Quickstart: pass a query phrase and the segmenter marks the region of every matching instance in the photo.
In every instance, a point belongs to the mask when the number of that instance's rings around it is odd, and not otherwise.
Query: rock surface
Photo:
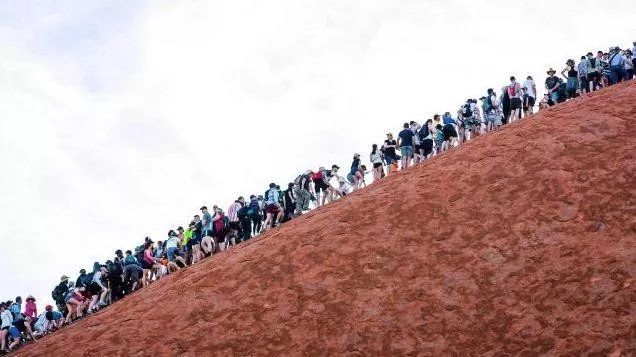
[[[316,210],[251,242],[166,278],[97,314],[21,350],[19,354],[38,356],[112,355],[119,356],[154,355],[385,355],[441,356],[630,355],[635,355],[636,249],[636,83],[632,82],[557,106],[487,136],[479,137],[463,147],[383,180],[328,206]]]

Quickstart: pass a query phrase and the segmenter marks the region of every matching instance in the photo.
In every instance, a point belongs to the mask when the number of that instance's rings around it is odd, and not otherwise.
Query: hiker
[[[316,198],[316,203],[317,207],[324,206],[327,202],[327,198],[332,194],[329,190],[330,186],[327,175],[327,170],[323,167],[319,167],[318,171],[314,173],[311,179],[314,185],[314,190]]]
[[[174,261],[175,259],[175,255],[180,244],[177,233],[173,230],[169,230],[168,234],[168,238],[166,241],[166,254],[169,261]],[[212,231],[208,231],[207,234],[210,235]]]
[[[572,59],[568,59],[565,66],[561,72],[561,74],[566,80],[566,99],[574,99],[577,95],[576,93],[579,86],[578,80],[579,76],[577,69],[575,66],[575,61]]]
[[[199,209],[202,213],[202,217],[201,224],[202,228],[201,237],[205,236],[208,232],[212,230],[212,216],[209,212],[207,206],[203,206]]]
[[[401,168],[402,170],[410,166],[414,153],[413,138],[414,134],[410,127],[408,123],[404,123],[403,128],[398,135],[397,144],[401,151],[401,157],[402,155],[401,164]],[[354,186],[354,190],[359,187]]]
[[[534,81],[532,76],[528,76],[522,87],[524,90],[523,103],[524,117],[534,114],[534,106],[536,102],[537,92],[536,85]]]
[[[37,312],[36,299],[31,295],[29,295],[26,299],[24,314],[27,318],[34,319],[38,316]]]
[[[511,113],[511,101],[507,90],[507,86],[505,86],[501,88],[502,93],[499,99],[499,106],[502,113],[503,114],[502,119],[502,125],[503,125],[507,124]]]
[[[397,163],[401,158],[396,153],[397,141],[393,139],[393,133],[386,133],[387,138],[384,142],[382,150],[387,166],[390,166]],[[391,170],[388,167],[386,174],[388,175]]]
[[[125,288],[128,293],[135,291],[139,286],[143,286],[143,269],[139,265],[132,263],[134,264],[129,264],[124,266],[123,275],[123,281]]]
[[[123,263],[120,259],[119,255],[121,255],[121,251],[119,251],[120,254],[117,255],[112,262],[107,260],[107,268],[109,273],[107,278],[108,282],[108,291],[110,292],[110,296],[111,302],[116,301],[124,297],[125,291],[122,278],[123,272]]]
[[[378,148],[377,144],[373,144],[370,156],[370,161],[373,166],[373,178],[374,182],[378,180],[384,176],[383,163],[383,158],[381,152]]]
[[[417,163],[421,162],[421,144],[419,138],[417,134],[421,128],[421,125],[412,120],[409,124],[410,130],[412,131],[413,151],[413,164],[417,164]]]
[[[239,196],[229,207],[227,213],[229,221],[229,227],[230,239],[233,245],[241,241],[241,226],[239,218],[237,212],[245,205],[245,201],[243,196]]]
[[[510,83],[506,88],[508,95],[510,98],[510,107],[511,111],[508,123],[511,123],[521,118],[522,102],[522,93],[520,84],[516,82],[516,78],[512,75],[510,78]]]
[[[141,258],[139,261],[143,270],[142,287],[149,285],[153,278],[153,272],[157,267],[153,258],[153,254],[152,247],[153,243],[155,243],[150,240],[144,243],[143,249],[141,253]],[[192,225],[189,230],[191,236],[193,231]]]
[[[433,119],[427,119],[423,126],[419,130],[418,135],[420,139],[422,149],[422,153],[423,161],[433,156],[434,139],[434,135],[436,135],[436,130],[433,124]]]
[[[92,295],[92,300],[89,306],[89,311],[94,312],[103,307],[107,305],[105,302],[106,294],[108,293],[108,289],[105,283],[108,276],[108,272],[105,267],[101,267],[98,271],[94,273],[93,277],[92,282],[88,284],[87,289]]]
[[[481,127],[480,113],[476,105],[477,101],[476,99],[468,99],[462,107],[460,114],[461,114],[464,130],[463,136],[465,141],[469,141],[472,135],[477,133]]]
[[[203,223],[200,219],[199,215],[195,215],[193,218],[193,222],[191,222],[192,228],[191,249],[192,247],[192,264],[196,263],[202,259],[203,255],[200,248],[200,244],[202,236],[203,228]],[[215,210],[218,208],[214,205],[213,210]]]
[[[307,172],[296,177],[293,183],[294,183],[293,191],[296,199],[296,204],[295,215],[299,216],[305,211],[309,210],[309,204],[315,197],[311,183],[312,183],[313,171],[309,169]]]
[[[250,195],[250,202],[249,207],[248,214],[251,220],[252,230],[251,234],[254,236],[258,233],[260,233],[262,221],[262,217],[260,213],[262,208],[259,199],[254,195]]]
[[[556,72],[553,68],[549,68],[547,72],[548,76],[545,82],[545,88],[549,96],[550,101],[550,105],[556,104],[559,100],[559,95],[558,91],[560,82],[558,77],[555,76]]]
[[[623,79],[623,74],[625,63],[625,59],[621,53],[619,46],[613,48],[610,52],[609,60],[609,64],[611,83],[613,85],[620,83]]]
[[[577,67],[579,78],[579,85],[580,95],[584,95],[584,93],[589,93],[590,91],[588,78],[587,73],[587,60],[586,56],[581,56],[580,62],[579,63]]]
[[[338,183],[337,194],[341,197],[345,197],[348,193],[351,188],[351,185],[347,182],[346,181],[344,177],[339,177],[338,179]]]
[[[636,59],[634,59],[632,50],[628,49],[625,51],[624,60],[625,58],[624,65],[624,80],[630,80],[634,78],[635,73],[634,69],[636,65]]]
[[[18,346],[21,340],[21,335],[19,330],[14,325],[13,315],[6,303],[0,303],[0,317],[1,323],[0,328],[1,350],[3,353],[7,353],[14,349],[14,348]],[[6,342],[9,336],[13,340],[7,348]]]
[[[443,116],[442,121],[443,119],[443,135],[444,141],[442,145],[442,151],[446,151],[453,147],[459,145],[458,138],[458,133],[457,124],[456,120],[452,118],[449,112],[446,112]]]
[[[22,299],[20,296],[16,296],[14,304],[10,304],[9,309],[12,314],[13,318],[13,324],[21,333],[25,333],[34,340],[35,340],[32,329],[29,323],[25,319],[21,312]]]
[[[225,239],[229,230],[229,219],[221,209],[215,206],[214,209],[215,214],[212,219],[213,225],[213,234],[216,251],[221,251],[225,250],[228,246],[228,240]]]
[[[586,62],[586,68],[587,78],[589,85],[589,92],[595,91],[599,89],[601,82],[601,67],[600,60],[594,57],[593,52],[588,52],[586,56],[587,57]]]
[[[237,212],[237,216],[239,221],[240,229],[240,234],[239,241],[245,241],[251,238],[251,219],[249,216],[249,212],[250,208],[248,203],[246,201],[242,206]]]
[[[71,323],[74,319],[83,317],[83,310],[85,299],[81,293],[87,289],[83,286],[79,287],[75,287],[67,292],[64,301],[66,305],[68,312],[66,319],[66,323]]]
[[[276,216],[280,222],[283,213],[279,201],[279,192],[275,183],[270,183],[265,200],[265,205],[266,219],[265,219],[263,231],[266,231],[274,227],[274,221]],[[298,197],[297,186],[295,182],[294,187],[296,197]],[[296,212],[299,214],[297,205]]]
[[[63,275],[60,280],[60,282],[53,290],[51,294],[52,298],[56,305],[59,311],[65,314],[66,313],[65,309],[66,305],[64,301],[65,296],[68,291],[69,287],[68,288],[69,282],[68,284],[69,276]]]

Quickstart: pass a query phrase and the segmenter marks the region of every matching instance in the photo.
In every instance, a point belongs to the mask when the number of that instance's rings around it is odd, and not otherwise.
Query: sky
[[[239,195],[262,194],[271,181],[284,185],[306,169],[335,164],[347,168],[355,151],[368,161],[371,144],[383,142],[386,131],[396,133],[404,121],[423,121],[442,111],[455,111],[465,99],[482,97],[488,87],[501,88],[512,74],[521,79],[532,74],[541,89],[547,67],[562,68],[566,59],[615,45],[625,47],[636,41],[635,2],[626,0],[614,0],[611,7],[589,0],[482,1],[468,0],[290,0],[250,1],[156,0],[152,1],[0,0],[0,300],[33,294],[42,305],[51,301],[50,292],[64,273],[75,279],[79,270],[113,257],[115,249],[131,249],[148,236],[161,241],[170,229],[188,223],[201,205],[228,207]]]

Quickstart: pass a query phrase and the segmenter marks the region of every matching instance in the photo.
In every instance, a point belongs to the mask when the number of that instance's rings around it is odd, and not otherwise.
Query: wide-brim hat
[[[548,74],[552,73],[556,73],[556,70],[552,69],[554,68],[549,68],[546,73]]]
[[[26,301],[27,301],[31,299],[34,301],[36,301],[36,300],[32,295],[28,295],[30,296],[27,296]]]
[[[68,276],[64,275],[63,275],[60,280],[62,281],[66,281],[70,278]]]

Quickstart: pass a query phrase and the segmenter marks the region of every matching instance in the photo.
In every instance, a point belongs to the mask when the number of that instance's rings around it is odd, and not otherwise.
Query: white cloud
[[[588,50],[628,44],[635,31],[632,16],[636,6],[630,1],[614,1],[610,7],[589,1],[328,1],[278,1],[164,1],[140,2],[132,9],[129,2],[91,2],[67,1],[55,7],[26,6],[27,2],[13,1],[11,11],[0,11],[0,172],[0,231],[2,272],[0,298],[30,293],[47,300],[50,288],[62,274],[74,275],[79,268],[110,256],[115,249],[133,247],[147,234],[161,240],[169,228],[186,222],[202,203],[226,206],[239,194],[260,193],[271,180],[284,184],[305,168],[336,163],[347,168],[353,151],[366,156],[372,143],[381,141],[386,130],[396,131],[403,121],[426,119],[436,112],[452,110],[468,97],[478,97],[487,87],[502,87],[511,73],[521,77],[531,73],[541,83],[547,66],[560,67],[566,58],[576,58]]]

